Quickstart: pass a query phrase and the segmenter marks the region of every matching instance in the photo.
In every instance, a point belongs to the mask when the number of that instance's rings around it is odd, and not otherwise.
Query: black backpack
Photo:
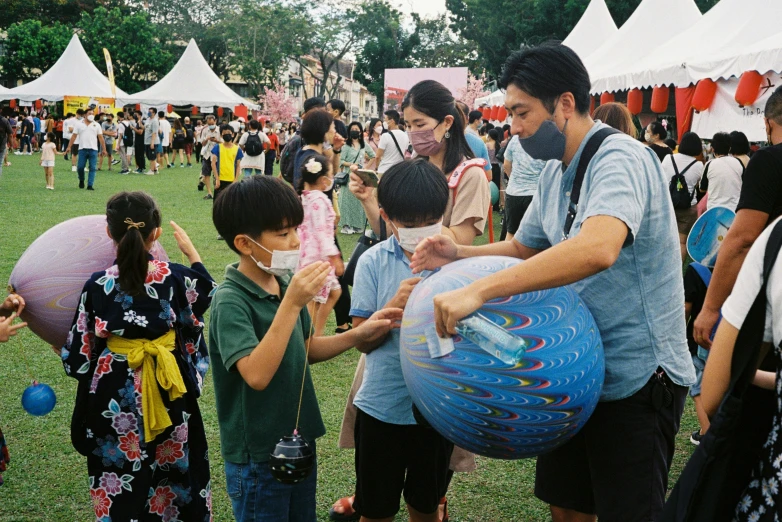
[[[246,155],[253,157],[257,157],[263,153],[263,148],[259,133],[253,134],[248,132],[248,137],[246,142],[244,151]]]
[[[688,186],[684,175],[690,167],[691,167],[699,160],[694,160],[680,173],[676,163],[672,155],[671,160],[675,173],[672,177],[669,184],[669,189],[674,209],[681,210],[685,210],[690,208],[694,194],[689,192]]]
[[[284,148],[280,156],[280,169],[281,175],[286,182],[293,183],[294,177],[294,172],[295,156],[302,147],[302,141],[301,137],[297,135],[290,139]]]
[[[122,123],[124,127],[123,138],[123,145],[126,147],[133,147],[135,138],[133,130],[129,122]]]

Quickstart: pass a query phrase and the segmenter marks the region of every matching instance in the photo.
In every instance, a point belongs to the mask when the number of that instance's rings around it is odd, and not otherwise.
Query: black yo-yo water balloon
[[[294,484],[304,481],[311,473],[315,464],[315,453],[309,443],[295,431],[292,435],[285,436],[279,441],[271,454],[269,463],[272,475],[276,480],[284,484]]]

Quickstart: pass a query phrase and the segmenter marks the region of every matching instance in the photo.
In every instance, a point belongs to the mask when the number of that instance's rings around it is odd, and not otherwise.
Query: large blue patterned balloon
[[[496,458],[515,459],[537,456],[553,449],[565,442],[581,429],[594,410],[600,397],[604,376],[604,360],[602,342],[593,317],[577,294],[567,287],[523,294],[488,302],[477,313],[524,340],[525,352],[518,364],[509,364],[492,354],[492,346],[480,347],[465,338],[454,336],[454,351],[442,357],[431,357],[430,344],[437,342],[433,318],[433,298],[438,294],[463,287],[480,278],[522,262],[512,258],[488,256],[467,259],[449,264],[417,285],[407,302],[401,328],[401,363],[406,383],[415,404],[426,419],[438,432],[458,446],[480,455]]]

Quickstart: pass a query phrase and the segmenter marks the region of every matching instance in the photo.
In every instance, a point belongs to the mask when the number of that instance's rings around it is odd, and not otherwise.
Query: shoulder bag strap
[[[748,313],[736,339],[731,366],[731,380],[729,388],[731,394],[740,397],[749,385],[755,373],[758,363],[760,349],[763,342],[766,318],[766,289],[769,275],[776,262],[782,243],[782,220],[774,226],[770,235],[765,249],[762,285],[754,302]]]
[[[581,154],[577,168],[571,191],[571,199],[563,231],[563,240],[567,239],[577,213],[581,189],[586,171],[591,160],[605,139],[612,134],[619,134],[621,132],[609,127],[606,127],[599,130],[594,134],[590,138]]]
[[[393,132],[394,131],[389,131],[389,133],[394,142],[397,149],[401,157],[404,158],[404,154],[402,151],[401,147],[400,147],[396,138]]]

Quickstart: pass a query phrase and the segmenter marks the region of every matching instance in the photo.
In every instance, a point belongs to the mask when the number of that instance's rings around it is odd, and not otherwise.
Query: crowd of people
[[[736,336],[762,283],[762,259],[770,228],[782,214],[782,87],[770,95],[764,112],[768,145],[753,154],[747,136],[737,131],[712,135],[707,146],[693,131],[672,142],[665,121],[652,121],[640,130],[623,103],[604,104],[590,115],[590,77],[576,53],[561,44],[546,44],[512,53],[500,81],[511,123],[496,127],[459,102],[438,81],[421,81],[408,91],[400,107],[366,123],[344,121],[344,102],[307,99],[299,127],[239,118],[219,124],[213,114],[195,122],[175,120],[169,129],[165,112],[123,112],[98,124],[91,108],[63,127],[63,140],[47,130],[41,160],[60,150],[75,156],[81,187],[89,161],[88,188],[93,186],[96,161],[108,159],[112,138],[125,174],[134,156],[138,173],[174,167],[177,150],[181,167],[201,162],[199,189],[214,201],[212,219],[220,238],[237,257],[218,287],[183,229],[169,225],[190,267],[153,259],[148,250],[162,232],[161,210],[148,194],[127,191],[110,197],[107,206],[109,233],[117,244],[117,263],[87,280],[69,339],[59,351],[67,374],[79,380],[72,430],[74,447],[86,457],[96,517],[128,517],[146,520],[208,520],[212,506],[205,431],[197,400],[211,367],[228,492],[236,520],[315,521],[317,470],[295,486],[276,482],[269,460],[276,442],[293,427],[315,446],[325,430],[308,364],[328,360],[354,347],[362,353],[347,398],[338,445],[355,450],[355,489],[330,507],[331,520],[391,521],[403,498],[412,522],[449,520],[447,493],[454,473],[476,470],[475,458],[433,430],[413,404],[402,375],[398,326],[408,298],[422,278],[449,262],[473,256],[502,255],[526,261],[434,298],[436,331],[442,338],[456,334],[457,322],[493,299],[570,284],[593,314],[603,341],[606,373],[600,401],[592,417],[573,438],[536,461],[535,495],[549,505],[553,521],[652,521],[663,511],[676,439],[687,395],[693,396],[700,426],[689,438],[698,445],[726,393]],[[778,352],[771,352],[755,377],[758,400],[775,419],[752,427],[762,446],[748,455],[746,486],[735,504],[735,520],[773,520],[779,504],[779,426],[782,421]],[[690,262],[682,276],[686,237],[699,214],[718,205],[737,212],[713,271]],[[491,207],[490,181],[502,189],[503,241],[474,247],[473,242],[484,233]],[[782,341],[777,309],[781,295],[773,270],[768,286],[767,341]],[[0,341],[24,326],[13,322],[24,306],[24,296],[12,295],[1,305]],[[345,264],[338,234],[360,234],[371,248],[355,252]],[[325,335],[326,319],[335,311],[336,335]],[[203,337],[204,313],[211,307],[209,338]],[[269,176],[278,160],[281,177]]]

